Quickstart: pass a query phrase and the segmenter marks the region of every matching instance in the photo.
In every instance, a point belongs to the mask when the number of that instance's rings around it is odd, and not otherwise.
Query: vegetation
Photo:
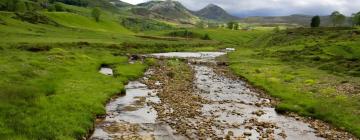
[[[264,89],[271,95],[280,99],[280,103],[277,107],[278,112],[292,111],[305,116],[309,116],[327,121],[341,128],[348,130],[359,137],[360,135],[359,103],[360,99],[358,86],[360,82],[359,74],[360,66],[359,55],[360,48],[355,44],[359,43],[359,34],[353,34],[359,31],[348,28],[325,28],[307,29],[302,28],[298,29],[291,29],[274,33],[266,34],[259,38],[249,42],[243,47],[237,48],[237,51],[229,55],[231,69],[239,75],[244,77],[255,85]]]
[[[28,45],[24,44],[7,49],[1,51],[1,75],[7,75],[0,78],[1,95],[0,114],[1,129],[0,136],[3,139],[71,139],[75,138],[80,139],[88,132],[88,129],[92,127],[95,115],[105,114],[103,106],[110,97],[123,92],[126,81],[142,75],[146,65],[127,64],[127,58],[120,56],[113,56],[111,50],[98,48],[83,48],[73,47],[65,48],[60,45],[51,45],[50,49],[47,45]],[[116,77],[110,77],[97,73],[101,64],[111,64],[115,67],[122,67],[122,69],[116,69]]]
[[[60,12],[65,11],[65,10],[61,3],[57,2],[56,2],[54,6],[55,11]]]
[[[15,11],[17,12],[21,12],[21,13],[26,11],[27,9],[27,8],[24,2],[20,0],[20,1],[17,2],[15,6]]]
[[[330,16],[332,22],[334,26],[339,26],[343,25],[344,21],[345,23],[346,17],[344,15],[337,11],[334,11]]]
[[[213,51],[221,49],[234,47],[238,50],[228,55],[230,67],[235,73],[247,79],[253,84],[266,90],[272,96],[281,99],[276,109],[280,112],[292,111],[307,116],[318,118],[331,123],[360,137],[359,103],[360,75],[360,31],[354,28],[346,27],[320,27],[320,16],[313,17],[311,26],[320,28],[285,28],[295,26],[258,27],[254,25],[242,25],[236,22],[227,23],[227,29],[207,29],[204,22],[198,22],[198,28],[185,28],[178,23],[170,23],[161,18],[146,18],[147,14],[151,15],[155,11],[148,11],[145,6],[136,10],[150,12],[143,15],[134,15],[134,11],[130,10],[122,13],[113,5],[104,0],[0,0],[0,10],[8,12],[0,12],[0,75],[0,135],[0,139],[82,139],[92,127],[96,115],[105,114],[104,105],[109,98],[124,91],[124,84],[129,80],[135,79],[142,75],[148,65],[153,64],[153,60],[147,60],[133,64],[129,64],[127,55],[147,53],[177,51]],[[346,19],[340,12],[334,12],[331,17],[334,26],[342,26]],[[103,75],[98,73],[99,68],[105,65],[114,69],[115,73],[113,77]],[[360,17],[358,13],[353,16],[353,25],[359,25]],[[195,20],[187,11],[181,11],[176,14],[186,14],[185,19]],[[240,25],[254,30],[238,30]],[[175,7],[182,8],[178,3]],[[159,13],[167,12],[162,9]]]
[[[99,22],[100,20],[101,12],[99,8],[94,8],[93,10],[92,8],[92,13],[91,13],[93,18],[94,18],[96,22]]]
[[[205,33],[204,35],[194,32],[186,30],[182,30],[178,31],[173,31],[167,34],[168,36],[175,37],[181,37],[189,39],[190,38],[196,38],[206,40],[211,40],[210,36],[208,35],[210,34]]]
[[[360,12],[357,13],[352,15],[352,17],[353,25],[358,26],[360,25]]]
[[[149,19],[131,18],[126,18],[122,19],[122,25],[127,28],[133,31],[138,32],[144,31],[157,30],[163,30],[174,29],[174,27],[168,24],[164,23],[154,20]]]
[[[312,19],[311,23],[311,27],[319,27],[320,25],[320,23],[321,21],[319,16],[314,16]]]
[[[227,23],[227,28],[233,30],[238,30],[239,28],[239,23],[232,21]]]

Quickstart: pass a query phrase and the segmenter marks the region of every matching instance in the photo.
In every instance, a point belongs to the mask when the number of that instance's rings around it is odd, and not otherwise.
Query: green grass
[[[138,63],[134,64],[127,64],[127,58],[125,57],[112,55],[111,50],[98,48],[86,48],[82,49],[76,48],[58,48],[54,47],[50,51],[42,52],[32,52],[15,49],[7,49],[0,51],[1,55],[0,64],[1,74],[0,83],[1,87],[0,91],[1,101],[0,108],[1,112],[0,123],[0,138],[5,139],[79,139],[85,135],[92,126],[96,115],[105,114],[104,105],[110,97],[123,91],[125,82],[129,79],[134,79],[141,76],[146,67],[142,64]],[[111,64],[116,67],[116,76],[112,77],[103,75],[98,72],[101,64]]]
[[[194,34],[202,36],[203,35],[208,34],[211,39],[214,40],[218,41],[224,44],[241,45],[247,44],[249,42],[264,34],[265,33],[270,32],[266,30],[258,30],[250,31],[238,30],[218,29],[199,29],[193,28],[195,29],[189,29],[187,30],[194,33]],[[183,29],[179,29],[178,30],[174,30],[154,31],[150,31],[144,33],[146,34],[153,35],[166,36],[175,31],[184,31]]]
[[[120,25],[119,20],[113,20],[117,18],[112,18],[108,16],[102,16],[100,21],[99,22],[95,22],[91,17],[82,16],[77,14],[64,12],[46,12],[45,15],[49,17],[56,22],[64,26],[73,28],[90,30],[103,32],[114,33],[118,33],[131,34],[131,32]]]
[[[229,54],[230,68],[237,74],[247,79],[254,85],[262,88],[274,97],[281,99],[276,108],[279,112],[292,111],[304,116],[308,116],[320,119],[330,123],[340,128],[344,128],[358,137],[360,136],[360,111],[360,98],[358,89],[360,81],[360,77],[357,75],[359,63],[359,57],[358,52],[360,48],[356,45],[359,40],[357,36],[352,36],[351,30],[318,29],[314,30],[306,29],[292,29],[263,36],[246,44],[242,47],[238,47],[236,52]]]
[[[78,16],[71,13],[53,13],[48,15],[69,15],[58,19],[54,17],[49,17],[58,20],[59,24],[65,24],[58,27],[57,26],[40,24],[31,24],[27,22],[22,22],[11,17],[16,16],[12,13],[0,12],[0,18],[6,22],[6,25],[0,25],[0,32],[2,36],[0,41],[2,45],[7,44],[19,43],[23,42],[40,43],[56,43],[73,42],[77,42],[84,41],[92,43],[120,43],[129,40],[134,40],[134,36],[130,34],[130,32],[119,25],[120,26],[115,27],[113,31],[108,31],[112,28],[104,27],[107,24],[111,24],[115,26],[116,23],[112,23],[109,21],[104,21],[104,26],[102,22],[97,23],[86,17],[81,17],[87,19],[83,21],[84,25],[87,25],[82,28],[73,28],[78,24],[83,24],[79,22],[69,25],[72,20],[73,20]]]

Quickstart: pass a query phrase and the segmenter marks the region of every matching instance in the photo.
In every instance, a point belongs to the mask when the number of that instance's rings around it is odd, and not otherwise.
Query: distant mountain
[[[143,3],[137,5],[137,8],[132,11],[136,14],[151,16],[156,18],[160,18],[166,20],[174,21],[182,23],[190,24],[194,24],[201,20],[196,16],[194,15],[186,8],[179,2],[170,0],[165,0],[167,1],[151,1]]]
[[[133,5],[126,2],[125,2],[118,0],[109,0],[109,2],[117,7],[121,7],[119,8],[124,7],[129,7],[133,6]]]
[[[237,20],[238,18],[234,16],[230,15],[230,14],[220,7],[216,5],[212,4],[209,4],[209,5],[198,11],[195,11],[194,14],[202,18],[207,19],[215,20],[220,21],[224,21]]]
[[[294,14],[296,15],[284,16],[279,16],[261,17],[260,16],[254,17],[250,17],[241,19],[240,21],[246,23],[251,23],[270,24],[280,24],[278,23],[285,24],[295,24],[303,26],[310,26],[311,20],[313,16],[308,15],[304,15]],[[329,16],[321,16],[321,26],[331,26],[332,24]],[[350,23],[349,18],[344,25],[350,25]]]

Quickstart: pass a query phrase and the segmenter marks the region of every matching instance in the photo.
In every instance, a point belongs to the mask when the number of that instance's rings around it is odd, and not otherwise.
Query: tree
[[[206,33],[201,39],[206,40],[211,40],[210,36],[208,36],[210,35]]]
[[[311,21],[311,27],[319,27],[321,22],[321,20],[319,16],[314,16]]]
[[[229,29],[233,29],[233,22],[228,22],[227,25],[228,30]]]
[[[330,17],[332,22],[334,26],[338,26],[336,25],[340,26],[345,22],[346,18],[344,15],[337,11],[334,11],[331,15]]]
[[[20,1],[18,0],[6,0],[5,4],[6,3],[7,10],[10,11],[15,11],[16,9],[16,4]]]
[[[239,28],[239,23],[237,23],[235,22],[233,26],[234,31],[235,30],[238,30]]]
[[[36,2],[40,4],[40,6],[44,8],[48,8],[49,6],[49,1],[47,0],[36,0]]]
[[[94,18],[96,22],[99,22],[100,21],[101,11],[99,8],[95,8],[91,11],[93,12],[91,13],[93,18]]]
[[[239,26],[237,22],[232,21],[227,23],[227,28],[232,30],[235,29],[237,30]]]
[[[15,11],[18,12],[22,13],[26,12],[27,8],[25,2],[21,0],[22,1],[18,1],[15,6]]]
[[[352,17],[352,21],[353,25],[358,26],[360,25],[360,12],[353,14]]]
[[[56,11],[60,12],[65,11],[61,3],[57,2],[57,4],[56,2],[54,6]]]

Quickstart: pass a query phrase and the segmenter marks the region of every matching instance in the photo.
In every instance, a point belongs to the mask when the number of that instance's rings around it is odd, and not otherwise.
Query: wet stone
[[[112,101],[106,106],[107,114],[103,121],[98,121],[93,136],[89,139],[162,139],[169,140],[173,139],[177,140],[190,139],[240,139],[253,140],[264,139],[268,140],[277,139],[282,139],[301,140],[305,139],[318,140],[326,138],[329,139],[347,139],[346,135],[333,130],[325,131],[329,127],[321,122],[313,121],[307,121],[303,118],[295,116],[286,116],[277,114],[275,110],[271,105],[271,100],[262,96],[253,90],[243,81],[239,79],[230,78],[221,73],[217,73],[215,69],[209,66],[210,62],[215,61],[215,57],[226,53],[167,53],[165,54],[152,54],[151,57],[163,57],[170,58],[175,57],[188,59],[189,64],[183,65],[181,70],[166,66],[165,61],[160,60],[159,65],[157,65],[147,72],[141,82],[131,82],[126,87],[126,96],[120,97]],[[174,78],[175,74],[180,74],[182,78]],[[339,134],[339,136],[334,136],[334,134]]]

